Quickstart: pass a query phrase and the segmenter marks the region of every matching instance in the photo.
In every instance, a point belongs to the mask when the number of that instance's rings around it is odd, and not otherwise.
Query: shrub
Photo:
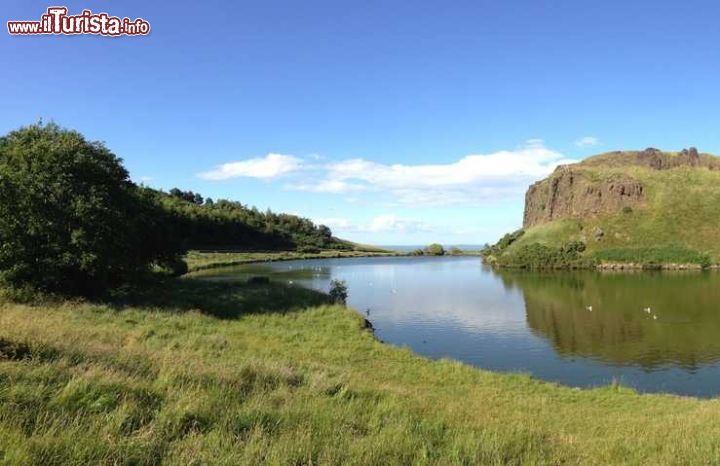
[[[312,254],[316,254],[320,252],[320,248],[314,246],[310,246],[304,245],[306,246],[300,246],[297,248],[297,252],[302,253]]]
[[[505,234],[496,244],[491,246],[487,245],[483,248],[482,253],[485,256],[489,256],[501,254],[507,248],[524,235],[524,231],[522,228],[511,233]]]
[[[7,283],[17,286],[29,285],[41,289],[69,294],[97,294],[112,286],[136,278],[154,263],[175,266],[182,251],[181,242],[174,234],[165,212],[147,193],[134,185],[120,160],[100,142],[90,142],[77,132],[63,129],[54,124],[44,125],[39,124],[15,130],[0,139],[0,268],[0,274]]]
[[[451,247],[449,251],[449,254],[455,256],[460,255],[463,253],[461,249],[457,247]]]
[[[424,254],[426,255],[441,256],[445,254],[445,250],[444,250],[443,246],[437,243],[433,243],[428,246],[424,249]]]
[[[625,214],[631,214],[633,211],[632,207],[626,206],[622,208],[622,213]]]
[[[583,268],[593,265],[593,261],[582,257],[582,254],[586,248],[585,243],[577,241],[564,244],[563,246],[557,248],[535,243],[524,245],[511,253],[507,253],[502,255],[497,258],[497,264],[501,266],[508,267],[531,269]]]
[[[345,305],[347,300],[348,294],[347,285],[344,280],[339,280],[333,279],[330,284],[329,296],[332,301],[337,304]]]

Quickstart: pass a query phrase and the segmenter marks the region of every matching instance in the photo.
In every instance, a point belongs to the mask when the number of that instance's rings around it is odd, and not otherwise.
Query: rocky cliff
[[[720,163],[717,157],[699,153],[695,148],[686,149],[680,152],[662,152],[652,147],[642,151],[613,152],[592,157],[580,163],[558,167],[549,177],[530,186],[526,194],[523,227],[527,228],[561,218],[579,217],[584,218],[606,213],[618,212],[625,208],[631,208],[643,202],[646,194],[644,184],[619,170],[601,176],[593,169],[600,167],[620,168],[633,166],[642,167],[652,170],[667,170],[685,166],[690,167],[703,167],[713,170],[720,169]]]

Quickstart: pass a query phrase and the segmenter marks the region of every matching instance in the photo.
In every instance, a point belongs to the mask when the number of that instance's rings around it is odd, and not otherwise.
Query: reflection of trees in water
[[[559,354],[569,357],[575,356],[595,358],[615,364],[637,364],[649,369],[667,364],[675,364],[691,370],[702,364],[720,361],[720,273],[642,273],[556,272],[536,273],[503,271],[501,275],[504,286],[521,290],[524,296],[528,326],[537,334],[549,340]],[[652,308],[651,314],[644,311],[645,307]],[[586,307],[592,305],[592,313]]]

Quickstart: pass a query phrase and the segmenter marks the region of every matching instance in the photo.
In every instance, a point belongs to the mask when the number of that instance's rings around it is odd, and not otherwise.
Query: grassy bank
[[[256,262],[279,261],[311,259],[332,258],[368,257],[397,255],[400,253],[374,248],[358,248],[353,250],[322,250],[315,252],[281,251],[259,252],[233,252],[229,251],[217,252],[190,251],[185,258],[190,272],[214,268],[246,264]]]
[[[112,304],[49,302],[32,306],[4,302],[0,311],[0,462],[10,464],[210,464],[454,464],[583,463],[708,464],[720,461],[719,401],[653,395],[642,396],[616,386],[580,391],[536,381],[525,376],[495,374],[448,361],[432,361],[378,342],[363,327],[363,319],[351,310],[327,304],[324,294],[276,284],[205,283],[195,279],[174,279]]]
[[[495,255],[501,264],[505,255],[516,254],[523,248],[536,244],[551,248],[558,249],[572,242],[582,242],[587,246],[582,258],[601,265],[626,263],[653,268],[692,264],[703,268],[720,263],[720,171],[697,167],[681,167],[665,170],[655,170],[640,166],[614,165],[612,156],[602,155],[573,166],[573,183],[591,186],[627,177],[641,184],[643,188],[643,199],[637,205],[597,214],[562,218],[530,227],[500,254]],[[571,196],[569,192],[562,192],[557,195]],[[582,201],[569,199],[577,204]]]

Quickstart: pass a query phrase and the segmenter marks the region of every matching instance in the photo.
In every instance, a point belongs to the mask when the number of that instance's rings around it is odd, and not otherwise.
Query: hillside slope
[[[645,264],[696,264],[705,266],[720,263],[720,158],[707,154],[700,154],[693,148],[677,152],[662,152],[656,149],[605,153],[587,159],[579,163],[558,167],[553,174],[529,187],[526,196],[523,231],[501,245],[496,245],[492,252],[501,264],[510,265],[523,248],[540,245],[550,248],[561,248],[566,245],[582,243],[580,257],[595,264],[624,263]]]

